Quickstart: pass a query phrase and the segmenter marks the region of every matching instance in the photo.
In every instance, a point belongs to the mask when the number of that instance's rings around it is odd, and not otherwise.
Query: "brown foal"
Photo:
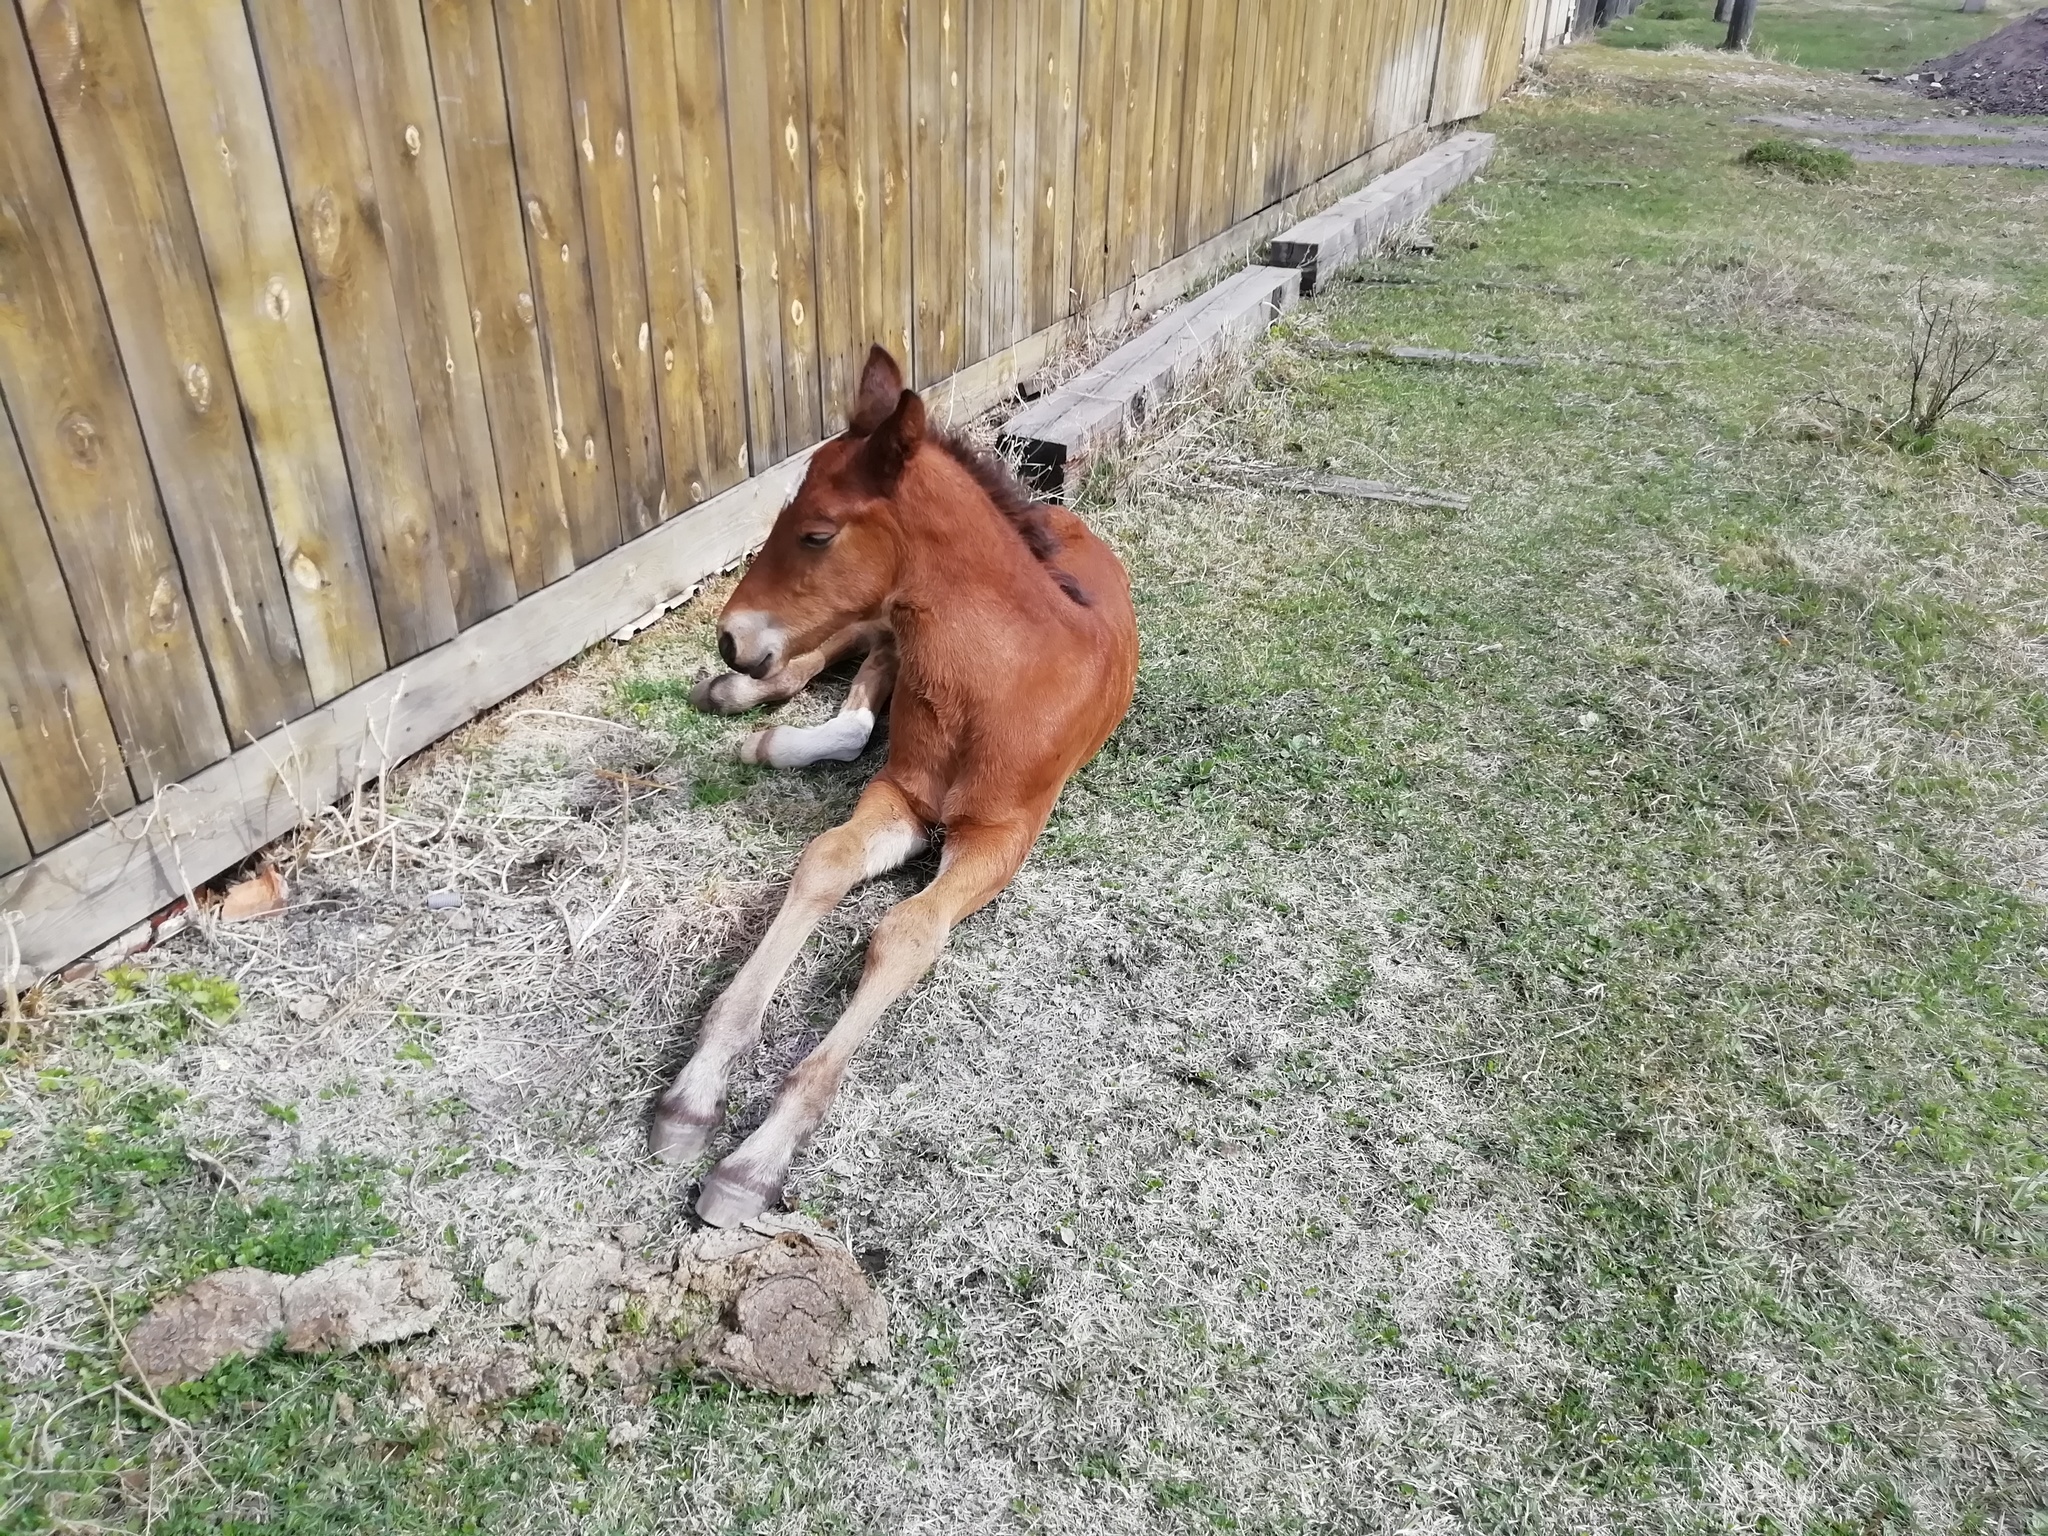
[[[742,755],[779,766],[857,757],[882,706],[891,707],[889,756],[845,823],[815,838],[803,851],[784,903],[758,948],[705,1016],[695,1053],[660,1101],[650,1137],[654,1152],[673,1163],[698,1158],[724,1119],[731,1068],[758,1043],[767,1004],[812,930],[858,882],[899,866],[942,837],[938,874],[924,890],[892,908],[873,931],[861,980],[840,1019],[780,1086],[767,1119],[705,1178],[697,1211],[721,1227],[745,1221],[779,1200],[793,1159],[820,1126],[854,1054],[886,1008],[930,970],[952,927],[1004,890],[1026,857],[1067,778],[1098,751],[1130,706],[1137,663],[1136,623],[1126,574],[1114,553],[1066,508],[1035,503],[999,463],[927,425],[925,406],[884,349],[871,350],[845,434],[824,444],[720,618],[720,652],[733,671],[699,686],[698,706],[728,713],[792,696],[838,657],[868,652],[838,719],[810,730],[770,729],[751,737]]]

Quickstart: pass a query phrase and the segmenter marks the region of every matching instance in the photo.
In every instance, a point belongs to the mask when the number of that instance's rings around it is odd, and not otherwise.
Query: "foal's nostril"
[[[718,642],[719,654],[728,668],[735,671],[740,670],[734,643],[730,634],[721,630]]]

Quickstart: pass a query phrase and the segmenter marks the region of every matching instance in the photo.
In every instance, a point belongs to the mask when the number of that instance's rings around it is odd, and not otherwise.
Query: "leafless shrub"
[[[1993,388],[1992,375],[2010,358],[2012,350],[1997,327],[1975,304],[1952,297],[1931,297],[1927,279],[1916,287],[1916,322],[1906,375],[1907,394],[1903,409],[1886,429],[1892,439],[1920,442],[1930,437],[1947,417],[1987,398]]]

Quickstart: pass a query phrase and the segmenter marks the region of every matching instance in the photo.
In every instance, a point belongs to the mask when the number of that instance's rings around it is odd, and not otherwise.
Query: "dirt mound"
[[[1978,111],[2005,115],[2048,114],[2048,7],[2019,19],[1990,37],[1921,66],[1899,83],[1928,96],[1965,102]]]

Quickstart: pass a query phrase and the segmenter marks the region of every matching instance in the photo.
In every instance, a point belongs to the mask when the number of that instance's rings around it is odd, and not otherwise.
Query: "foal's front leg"
[[[933,965],[952,927],[1007,887],[1036,837],[1029,826],[971,826],[949,829],[940,871],[927,889],[892,908],[877,926],[869,944],[863,976],[845,1012],[820,1043],[783,1081],[767,1119],[706,1178],[697,1203],[698,1214],[713,1225],[733,1227],[780,1201],[793,1158],[816,1132],[837,1093],[848,1064],[887,1006],[909,990]]]
[[[779,668],[761,679],[730,671],[698,681],[688,697],[692,706],[702,712],[722,714],[740,713],[764,704],[781,703],[801,692],[816,676],[838,660],[858,650],[871,650],[888,636],[887,625],[865,620],[840,630],[815,649],[789,659]]]
[[[885,636],[875,645],[856,674],[840,712],[832,720],[813,727],[771,726],[752,735],[740,745],[741,760],[781,768],[803,767],[823,761],[851,762],[860,755],[871,739],[877,715],[885,708],[893,691],[899,659],[893,637]]]
[[[668,1163],[685,1163],[698,1157],[724,1118],[728,1083],[734,1062],[758,1044],[764,1012],[774,992],[817,923],[859,882],[901,865],[927,845],[925,827],[894,787],[879,781],[865,790],[849,821],[814,838],[804,849],[782,907],[759,946],[706,1014],[694,1054],[660,1101],[650,1134],[651,1150]]]

